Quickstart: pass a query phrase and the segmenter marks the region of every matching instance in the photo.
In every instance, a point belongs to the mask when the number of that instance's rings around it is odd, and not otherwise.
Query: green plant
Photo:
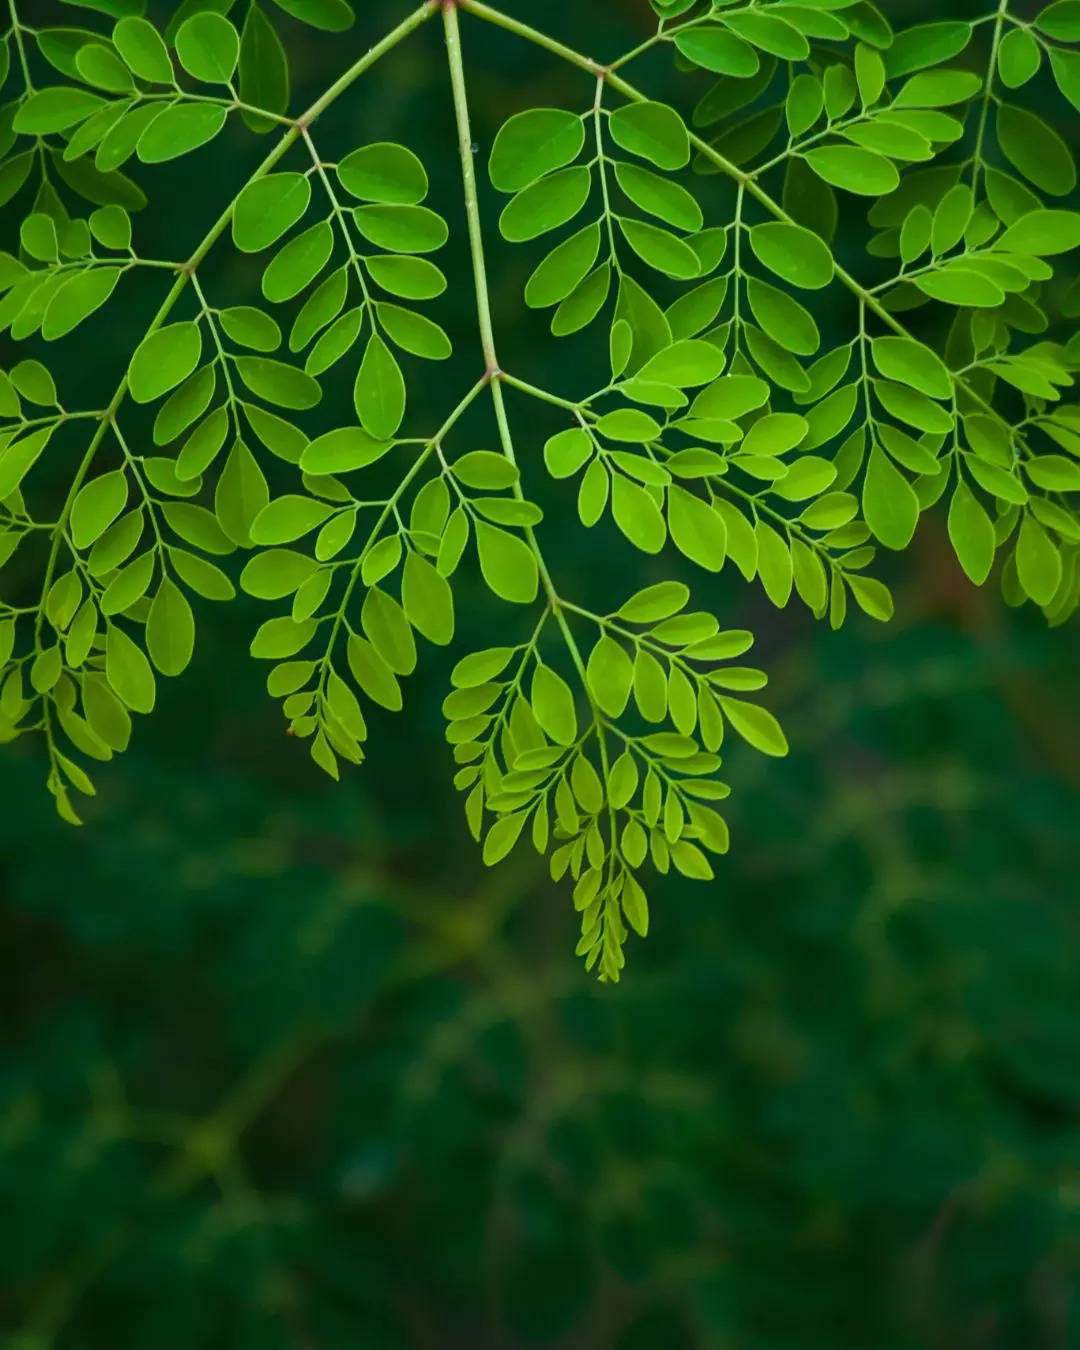
[[[183,671],[195,642],[190,595],[228,601],[234,584],[212,558],[255,548],[239,579],[247,593],[286,606],[256,633],[251,653],[274,662],[267,686],[324,771],[363,759],[364,700],[396,710],[417,657],[414,633],[443,646],[454,637],[453,579],[468,550],[496,596],[532,610],[518,641],[464,656],[444,706],[470,828],[494,864],[528,831],[556,877],[571,875],[583,932],[578,951],[603,979],[618,979],[629,928],[646,933],[649,907],[636,874],[645,861],[705,880],[728,843],[716,773],[726,725],[768,755],[788,748],[773,715],[742,696],[765,686],[761,671],[736,664],[753,639],[696,610],[682,581],[661,579],[605,615],[556,590],[535,532],[543,512],[525,496],[505,391],[554,407],[565,423],[542,447],[548,473],[576,484],[578,517],[589,528],[608,513],[628,542],[653,555],[667,542],[708,573],[730,562],[781,608],[794,595],[838,628],[851,598],[874,619],[891,617],[889,590],[866,572],[877,547],[905,549],[923,512],[949,493],[948,530],[964,572],[983,583],[1000,551],[1006,601],[1034,600],[1056,624],[1078,604],[1080,408],[1062,403],[1080,348],[1050,336],[1080,310],[1080,294],[1048,262],[1080,245],[1080,214],[1043,203],[1072,193],[1076,172],[1068,146],[1018,95],[1047,61],[1061,94],[1080,108],[1080,5],[1056,0],[1029,25],[1000,6],[981,20],[932,22],[897,34],[867,0],[737,4],[654,0],[656,35],[606,66],[478,0],[427,0],[336,80],[303,114],[288,116],[288,61],[268,13],[250,0],[238,31],[220,0],[187,0],[159,33],[136,0],[86,0],[118,21],[109,33],[27,27],[13,1],[5,46],[19,91],[6,114],[0,196],[37,189],[14,252],[0,256],[0,319],[15,340],[62,340],[108,303],[127,272],[170,287],[106,408],[68,412],[40,359],[20,360],[0,383],[0,561],[38,551],[41,566],[17,573],[31,601],[0,608],[0,738],[42,732],[59,813],[76,821],[69,790],[93,791],[81,760],[106,760],[128,745],[132,715],[153,710],[156,675]],[[410,428],[399,352],[434,361],[451,355],[447,333],[416,306],[441,294],[446,277],[428,257],[448,239],[448,224],[429,207],[426,168],[407,147],[380,141],[326,160],[318,118],[396,45],[432,18],[444,26],[481,341],[478,376],[438,428]],[[503,126],[488,157],[504,238],[521,244],[569,227],[529,276],[525,305],[552,310],[551,333],[607,349],[611,376],[587,396],[551,390],[500,367],[491,314],[460,31],[462,16],[500,26],[580,69],[590,85],[579,109],[522,109]],[[177,160],[213,140],[231,116],[279,140],[185,262],[144,258],[132,246],[132,215],[146,200],[123,166]],[[622,73],[657,47],[671,52],[693,81],[714,73],[690,119],[644,95]],[[211,292],[203,267],[226,235],[240,252],[263,254],[262,307]],[[335,367],[355,379],[355,422],[308,437],[295,420],[321,400],[319,376]],[[851,209],[872,196],[863,267],[882,277],[865,283],[834,257],[837,188]],[[346,0],[274,0],[288,15],[333,32],[352,21]],[[63,501],[38,508],[31,469],[73,446]],[[850,306],[851,339],[825,353],[810,305]],[[497,450],[459,443],[459,421],[488,400]],[[690,165],[724,186],[712,217],[676,176]],[[150,454],[124,429],[140,407],[156,408]],[[265,468],[276,459],[297,471],[292,490],[271,498]],[[293,311],[285,360],[279,305]],[[55,67],[43,88],[32,63]],[[523,478],[540,474],[538,445]]]

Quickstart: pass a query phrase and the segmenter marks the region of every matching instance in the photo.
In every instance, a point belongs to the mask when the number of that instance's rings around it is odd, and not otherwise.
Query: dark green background
[[[0,930],[4,1051],[0,1082],[0,1321],[19,1350],[323,1350],[554,1345],[571,1350],[1008,1350],[1080,1348],[1080,955],[1076,871],[1076,637],[965,583],[934,513],[909,554],[878,569],[897,589],[897,619],[886,629],[858,616],[834,635],[794,603],[780,613],[732,573],[685,575],[726,626],[752,627],[793,752],[784,762],[731,748],[733,848],[712,884],[654,881],[650,939],[633,943],[623,985],[600,987],[580,971],[570,897],[524,849],[487,873],[465,831],[439,715],[450,663],[428,648],[400,716],[374,716],[367,764],[335,788],[290,740],[245,646],[266,611],[253,600],[203,610],[195,663],[183,680],[164,685],[128,756],[103,768],[83,832],[60,825],[42,785],[39,746],[5,747],[0,780]],[[328,114],[318,136],[340,150],[375,139],[407,139],[430,166],[434,203],[454,218],[458,171],[438,22],[431,23]],[[518,398],[510,403],[527,487],[549,510],[540,536],[561,592],[602,605],[678,566],[635,558],[607,523],[588,533],[538,469],[547,422]],[[140,175],[154,203],[136,226],[142,252],[179,258],[197,242],[267,146],[237,129],[199,157]],[[535,103],[583,104],[590,83],[532,48],[463,17],[479,163],[504,117]],[[552,388],[584,394],[594,343],[556,344],[519,298],[538,251],[499,243],[490,246],[502,364]],[[467,255],[459,226],[445,255],[451,291],[432,309],[456,339],[452,362],[412,372],[415,426],[430,430],[479,372]],[[641,40],[651,25],[642,2],[516,3],[506,6],[601,58]],[[160,296],[150,292],[115,311],[94,347],[69,339],[58,359],[71,405],[101,401]],[[400,0],[378,0],[342,40],[286,26],[301,106],[406,11]],[[530,622],[486,593],[471,570],[460,577],[458,656]],[[260,263],[218,248],[210,272],[218,303],[256,284]],[[688,107],[695,81],[646,60],[634,78]],[[326,425],[348,409],[351,370],[326,377]],[[857,258],[865,208],[854,206],[839,246]],[[885,6],[895,25],[930,16],[912,0]],[[460,449],[492,443],[481,416],[464,429]]]

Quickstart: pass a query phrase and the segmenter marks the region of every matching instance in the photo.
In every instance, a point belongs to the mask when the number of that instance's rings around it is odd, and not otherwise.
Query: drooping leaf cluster
[[[1080,242],[1073,154],[1026,94],[1050,79],[1064,115],[1080,106],[1080,5],[1055,0],[1028,23],[1003,4],[977,21],[933,21],[896,33],[869,0],[655,1],[656,34],[605,67],[478,0],[422,4],[297,115],[290,115],[288,58],[267,7],[187,0],[159,30],[136,3],[100,3],[96,28],[32,29],[15,4],[0,60],[10,98],[3,115],[0,198],[19,207],[19,230],[0,258],[0,325],[28,351],[0,379],[0,563],[16,585],[0,604],[0,739],[40,733],[59,813],[77,821],[71,794],[94,791],[85,766],[127,748],[134,714],[153,711],[158,677],[180,675],[193,656],[196,605],[245,591],[275,607],[250,644],[291,731],[329,775],[364,758],[370,706],[400,710],[421,639],[445,647],[455,638],[454,576],[475,566],[495,596],[527,611],[518,640],[461,656],[444,707],[468,825],[494,864],[526,836],[572,884],[586,965],[617,980],[629,932],[649,928],[643,866],[708,880],[728,845],[720,751],[732,731],[770,756],[788,749],[775,718],[751,698],[767,677],[736,662],[754,641],[692,603],[682,581],[658,581],[605,614],[555,587],[542,547],[543,510],[525,491],[545,471],[586,529],[608,519],[627,543],[651,556],[672,547],[708,576],[729,564],[781,609],[794,599],[839,628],[850,605],[886,621],[894,600],[871,570],[878,548],[906,549],[924,512],[941,502],[960,567],[977,584],[997,569],[1006,602],[1032,601],[1059,624],[1080,600],[1080,406],[1071,402],[1080,289],[1067,267]],[[318,117],[338,98],[363,98],[367,71],[437,14],[444,30],[463,187],[455,224],[470,241],[480,334],[470,381],[439,427],[413,426],[407,386],[452,349],[437,319],[448,219],[430,207],[428,170],[407,146],[383,142],[326,149]],[[580,107],[520,109],[503,125],[485,157],[503,238],[534,256],[522,303],[549,312],[552,338],[604,347],[611,378],[593,391],[549,389],[541,352],[528,372],[502,369],[487,293],[486,220],[479,209],[460,16],[536,41],[583,72]],[[276,141],[189,258],[156,260],[138,252],[139,169],[197,153],[233,118]],[[136,288],[159,288],[160,306],[104,407],[68,410],[48,368],[49,347]],[[622,72],[661,51],[686,72],[686,113],[643,94]],[[205,275],[208,256],[230,247],[259,261],[257,294],[217,294]],[[555,409],[565,425],[537,446],[510,419],[504,390]],[[305,429],[328,377],[353,389],[354,420],[314,434]],[[346,0],[274,0],[285,14],[333,33],[353,20]],[[867,210],[864,257],[837,257],[838,215]],[[60,501],[36,491],[35,465],[56,454],[73,466]],[[492,408],[490,443],[465,442],[458,423],[482,399]],[[847,340],[823,345],[824,318],[848,314]],[[292,490],[270,494],[274,460],[293,473]]]

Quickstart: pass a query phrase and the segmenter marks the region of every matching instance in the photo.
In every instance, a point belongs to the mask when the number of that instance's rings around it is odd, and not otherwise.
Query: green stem
[[[466,216],[482,350],[494,392],[500,372],[496,353],[477,189],[465,76],[456,3],[448,3],[443,10],[445,38],[457,129]],[[514,463],[512,447],[507,450],[507,457]]]
[[[584,56],[572,48],[540,31],[495,9],[479,0],[459,0],[449,8],[459,8],[508,31],[545,49],[564,60],[585,70],[594,76],[607,75],[609,67]]]
[[[169,260],[147,259],[134,256],[119,258],[101,257],[92,255],[75,261],[50,264],[46,269],[42,269],[42,276],[46,271],[53,276],[63,273],[78,273],[107,268],[119,268],[125,273],[137,267],[142,267],[169,271],[175,274],[180,266],[177,262]]]
[[[229,99],[206,95],[195,94],[185,90],[181,101],[189,103],[201,103],[224,107],[230,111],[247,112],[283,126],[294,127],[294,119],[282,114],[277,114],[234,97]],[[153,100],[154,95],[146,95],[141,101]]]
[[[348,252],[348,258],[361,289],[363,304],[372,325],[372,333],[376,331],[375,309],[371,301],[359,256],[356,251],[346,217],[345,211],[339,200],[328,175],[325,166],[309,132],[305,126],[302,133],[304,141],[312,160],[313,166],[326,194],[339,229]]]
[[[217,351],[226,390],[226,397],[236,437],[240,438],[242,434],[240,418],[237,406],[237,399],[227,356],[215,318],[198,279],[197,274],[193,273],[191,277],[194,292],[206,317],[212,340]]]
[[[608,631],[618,634],[636,647],[640,647],[662,658],[670,665],[680,669],[696,680],[701,679],[693,665],[678,652],[653,639],[646,633],[637,633],[619,623],[611,616],[602,616],[568,601],[563,601],[564,607],[593,623],[603,632]]]
[[[444,28],[457,126],[465,202],[482,346],[491,382],[493,406],[503,452],[511,464],[517,465],[502,387],[502,381],[495,346],[481,224],[478,205],[471,129],[456,3],[450,2],[443,9]],[[567,647],[587,694],[588,687],[584,662],[564,612],[533,530],[527,526],[523,532],[537,563],[538,573]],[[590,699],[605,781],[609,776],[608,756],[601,719]],[[611,858],[615,855],[617,842],[612,815]],[[512,491],[518,500],[525,500],[519,480]]]
[[[675,32],[684,27],[692,26],[693,22],[701,22],[701,19],[682,25],[675,29],[670,30],[670,33],[665,31],[665,21],[660,19],[656,33],[635,47],[626,52],[609,65],[609,69],[615,70],[629,63],[658,44],[671,39]]]
[[[128,468],[136,484],[147,510],[147,515],[156,540],[156,552],[158,553],[163,576],[167,575],[165,546],[154,508],[156,504],[148,489],[142,472],[136,458],[132,453],[117,421],[113,420],[111,426]]]
[[[470,120],[456,4],[450,3],[443,10],[445,34],[458,135],[464,197],[482,348],[490,382],[496,422],[504,455],[517,468],[517,463],[501,385],[502,377],[496,352],[481,221],[479,212]],[[550,603],[558,616],[559,600],[532,528],[525,527],[523,532],[536,558],[539,573]],[[582,662],[572,639],[567,638],[578,665]],[[513,490],[518,500],[525,500],[518,481]]]
[[[715,17],[713,13],[709,12],[668,28],[663,20],[660,21],[656,34],[622,55],[609,65],[608,70],[615,71],[625,66],[658,44],[664,42],[673,42],[677,34],[711,23]],[[729,10],[730,14],[741,14],[753,9],[754,5],[750,4]]]
[[[505,372],[500,372],[500,378],[502,382],[521,391],[534,398],[575,413],[580,410],[580,405],[529,383]]]
[[[807,148],[827,137],[850,127],[872,119],[872,114],[882,109],[862,110],[852,116],[829,123],[823,130],[793,140],[785,150],[751,171],[749,176],[756,179],[794,156],[802,156]]]
[[[21,68],[23,74],[26,93],[30,94],[34,90],[24,43],[22,26],[19,20],[15,0],[9,0],[9,8],[12,24],[12,31],[14,35]]]
[[[1000,0],[994,18],[994,27],[987,70],[986,84],[983,92],[982,103],[973,157],[972,191],[977,191],[979,176],[982,165],[982,153],[992,95],[998,53],[1008,9],[1008,0]]]
[[[862,389],[866,422],[868,428],[873,432],[873,420],[870,396],[870,379],[867,358],[867,337],[865,317],[865,304],[860,301],[859,314],[859,329],[858,340],[859,344],[861,373],[860,382]]]
[[[610,260],[617,273],[621,272],[616,245],[607,172],[607,163],[604,151],[601,121],[602,103],[605,85],[603,77],[599,76],[596,81],[596,89],[592,112],[598,171],[601,186],[604,217],[608,239]]]
[[[734,256],[732,274],[733,306],[733,318],[732,331],[735,353],[739,351],[741,324],[740,307],[741,251],[742,225],[742,216],[744,204],[745,185],[740,183],[737,191],[733,229],[734,241]]]

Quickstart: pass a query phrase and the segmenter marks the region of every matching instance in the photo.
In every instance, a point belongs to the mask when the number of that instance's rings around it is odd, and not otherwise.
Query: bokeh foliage
[[[744,864],[715,887],[665,885],[663,916],[632,977],[613,989],[590,982],[568,955],[559,893],[528,860],[485,875],[459,839],[451,797],[432,787],[418,799],[408,766],[422,756],[422,728],[409,733],[382,781],[337,789],[273,773],[261,746],[270,718],[240,732],[187,701],[125,765],[95,833],[63,837],[23,771],[6,801],[3,838],[9,1044],[4,1082],[5,1319],[27,1346],[620,1346],[1048,1346],[1076,1344],[1078,1076],[1075,790],[1053,774],[1055,755],[1075,754],[1076,724],[1054,709],[1065,669],[1041,632],[988,625],[954,595],[869,651],[855,635],[783,642],[784,704],[796,749],[784,775],[757,773],[734,823]]]

